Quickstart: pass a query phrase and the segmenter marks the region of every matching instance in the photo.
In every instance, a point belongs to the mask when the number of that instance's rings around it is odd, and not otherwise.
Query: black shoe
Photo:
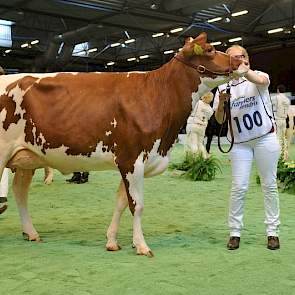
[[[280,249],[280,245],[279,238],[275,236],[268,236],[267,239],[268,239],[267,244],[267,248],[271,250],[275,250]]]
[[[80,182],[82,175],[80,172],[74,172],[72,178],[70,179],[65,180],[70,183],[80,183]]]
[[[8,208],[7,204],[0,204],[0,214],[3,214],[6,210]]]
[[[241,237],[231,236],[227,244],[227,249],[230,250],[235,250],[239,248],[240,238]]]
[[[84,183],[88,182],[89,172],[83,172],[79,183]]]
[[[7,198],[5,197],[0,197],[0,214],[4,213],[6,211],[7,207],[8,207],[6,201],[7,203]]]

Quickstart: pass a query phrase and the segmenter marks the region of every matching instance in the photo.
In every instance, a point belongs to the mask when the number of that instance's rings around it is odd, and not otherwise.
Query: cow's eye
[[[207,49],[207,55],[208,53],[211,57],[213,55],[215,51],[214,47],[211,47]]]

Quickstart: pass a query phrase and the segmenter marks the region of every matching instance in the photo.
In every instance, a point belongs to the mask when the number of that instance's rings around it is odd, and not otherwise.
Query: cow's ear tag
[[[199,44],[195,44],[194,47],[194,53],[197,55],[203,55],[204,54],[204,50],[203,49]]]

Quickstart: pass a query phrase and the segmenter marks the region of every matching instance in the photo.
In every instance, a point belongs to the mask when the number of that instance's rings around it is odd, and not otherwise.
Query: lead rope
[[[232,125],[230,107],[230,96],[228,100],[229,101],[224,101],[224,107],[223,120],[218,136],[218,146],[219,150],[223,153],[229,153],[231,150],[233,146],[234,142],[234,137]],[[220,139],[223,128],[224,130],[225,123],[226,125],[228,121],[229,125],[229,126],[231,138],[230,146],[228,150],[226,152],[221,146],[221,144]],[[230,94],[230,86],[228,82],[226,89],[226,93],[229,94]]]
[[[270,95],[268,91],[268,99],[271,106],[272,116],[270,116],[267,110],[262,96],[261,95],[261,94],[257,86],[256,87],[256,88],[258,92],[263,105],[264,109],[272,124],[272,128],[270,132],[271,132],[275,130],[277,130],[277,124],[275,118],[273,107],[272,101]],[[274,126],[275,128],[274,130],[273,130]],[[274,125],[275,123],[275,126]]]

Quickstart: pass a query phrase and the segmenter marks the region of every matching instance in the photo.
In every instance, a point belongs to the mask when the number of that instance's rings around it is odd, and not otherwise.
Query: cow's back
[[[57,74],[43,74],[15,75],[5,76],[1,85],[1,102],[2,108],[10,108],[9,115],[5,119],[3,126],[6,131],[12,124],[16,124],[23,133],[19,135],[23,139],[17,138],[18,142],[23,141],[18,149],[27,148],[48,159],[50,166],[56,167],[55,162],[64,166],[68,165],[63,161],[64,156],[73,157],[84,157],[82,162],[86,169],[91,161],[91,169],[95,169],[94,164],[101,167],[108,166],[108,162],[114,162],[114,158],[121,157],[124,162],[127,153],[124,154],[124,150],[128,150],[128,156],[136,158],[141,151],[147,151],[151,149],[155,141],[160,138],[164,129],[159,128],[163,122],[162,116],[157,115],[162,106],[156,91],[161,92],[161,87],[152,87],[147,82],[147,73],[61,73]],[[91,159],[97,157],[97,163]],[[105,165],[101,165],[101,161],[106,161]]]

